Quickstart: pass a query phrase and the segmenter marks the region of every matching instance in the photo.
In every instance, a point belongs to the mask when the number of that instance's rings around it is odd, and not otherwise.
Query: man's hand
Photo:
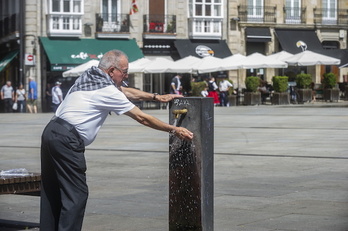
[[[164,95],[156,95],[156,98],[155,96],[156,101],[162,102],[165,103],[163,102],[168,102],[176,98],[184,97],[182,95],[170,94],[166,94]]]
[[[175,127],[175,129],[170,133],[172,133],[178,137],[178,138],[183,139],[190,141],[193,139],[193,133],[186,129],[187,128],[179,127]]]

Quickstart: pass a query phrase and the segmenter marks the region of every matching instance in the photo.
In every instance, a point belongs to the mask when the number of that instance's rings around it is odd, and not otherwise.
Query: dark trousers
[[[227,106],[228,104],[228,92],[220,92],[220,106]]]
[[[24,100],[18,100],[17,103],[18,103],[18,107],[17,111],[22,113],[26,112],[26,101]]]
[[[86,182],[86,163],[84,154],[85,148],[83,140],[78,137],[72,132],[60,124],[54,121],[50,121],[46,127],[42,135],[41,154],[41,181],[42,179],[41,192],[40,219],[40,231],[81,231],[88,194],[88,188]]]
[[[52,112],[56,112],[60,104],[56,104],[52,103],[51,106]]]
[[[5,98],[4,101],[4,106],[5,112],[13,112],[12,105],[13,107],[13,102],[12,98]]]

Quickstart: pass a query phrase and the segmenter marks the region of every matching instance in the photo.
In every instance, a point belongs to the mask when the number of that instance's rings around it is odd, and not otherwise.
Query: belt
[[[51,120],[59,124],[64,127],[69,131],[73,133],[77,138],[80,138],[79,134],[74,126],[69,123],[66,121],[56,116],[54,116]]]

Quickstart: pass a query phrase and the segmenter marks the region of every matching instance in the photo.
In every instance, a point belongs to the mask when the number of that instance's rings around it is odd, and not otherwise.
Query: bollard
[[[174,100],[170,106],[169,121],[175,126],[185,127],[194,133],[193,141],[190,142],[181,140],[172,134],[169,140],[169,231],[213,231],[213,195],[214,191],[213,176],[213,153],[214,149],[213,145],[214,129],[214,109],[213,98],[187,97],[189,98],[178,98]]]

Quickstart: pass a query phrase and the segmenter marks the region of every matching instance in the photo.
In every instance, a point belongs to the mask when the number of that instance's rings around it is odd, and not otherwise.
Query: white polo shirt
[[[84,142],[86,146],[93,142],[99,130],[109,113],[110,112],[115,112],[118,116],[132,109],[136,106],[129,101],[122,91],[113,85],[111,85],[100,89],[89,91],[76,91],[68,94],[57,110],[55,115],[65,120],[71,124],[74,125]]]

